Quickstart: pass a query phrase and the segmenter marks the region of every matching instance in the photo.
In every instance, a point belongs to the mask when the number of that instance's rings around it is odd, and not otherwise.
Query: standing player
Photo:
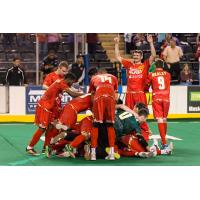
[[[74,82],[76,78],[73,74],[67,74],[63,80],[56,80],[47,90],[38,102],[36,109],[35,120],[35,124],[39,127],[33,136],[29,144],[26,149],[27,153],[31,155],[38,155],[36,151],[34,150],[34,146],[36,145],[39,140],[41,136],[51,125],[54,119],[53,113],[53,109],[56,104],[56,99],[60,93],[65,92],[72,96],[79,96],[83,94],[81,93],[75,92],[70,89],[70,87]]]
[[[114,38],[115,44],[115,55],[117,60],[122,63],[123,67],[126,68],[127,72],[127,81],[128,79],[126,95],[125,104],[132,109],[136,103],[141,102],[147,105],[147,102],[145,93],[144,88],[145,90],[145,80],[148,74],[148,71],[151,64],[153,60],[156,55],[156,52],[153,43],[153,39],[151,35],[147,35],[147,39],[150,44],[151,54],[150,58],[143,63],[140,61],[143,59],[143,55],[142,51],[138,50],[133,51],[133,60],[128,60],[121,57],[119,51],[119,37]]]
[[[115,120],[115,108],[117,96],[118,88],[118,81],[116,77],[112,75],[107,73],[105,69],[99,69],[97,73],[97,75],[93,76],[90,83],[89,92],[90,92],[94,95],[93,98],[93,106],[94,122],[93,127],[91,133],[91,160],[96,160],[96,151],[98,135],[98,127],[100,127],[100,124],[105,123],[107,127],[108,140],[110,148],[110,150],[109,155],[105,158],[109,160],[114,160],[114,153],[115,135],[115,131],[113,127],[113,124]]]
[[[163,70],[164,66],[164,62],[160,59],[155,62],[156,68],[156,72],[152,73],[149,74],[146,82],[148,86],[152,85],[152,98],[153,100],[152,105],[154,117],[157,121],[162,143],[163,149],[168,148],[167,141],[166,142],[167,123],[167,119],[170,103],[170,82],[171,78],[169,73]]]

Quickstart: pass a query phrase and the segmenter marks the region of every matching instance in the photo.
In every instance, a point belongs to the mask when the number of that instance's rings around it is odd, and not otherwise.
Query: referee
[[[13,61],[13,66],[10,68],[8,70],[6,74],[6,85],[13,86],[20,86],[24,85],[25,81],[25,76],[24,72],[20,67],[21,62],[20,58],[14,58]]]

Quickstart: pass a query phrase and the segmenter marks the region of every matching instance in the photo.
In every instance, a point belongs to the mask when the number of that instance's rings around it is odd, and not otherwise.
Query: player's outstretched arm
[[[81,92],[78,92],[74,90],[72,89],[74,88],[68,88],[64,91],[67,92],[70,96],[75,97],[77,97],[82,95],[85,93]]]
[[[125,111],[130,113],[136,117],[137,119],[138,115],[135,111],[134,111],[125,105],[123,104],[117,104],[116,107],[116,109],[119,108]]]
[[[122,57],[120,56],[119,47],[119,41],[120,41],[119,37],[115,37],[114,39],[115,45],[115,57],[120,63],[122,61]]]
[[[156,51],[153,43],[153,39],[152,35],[147,35],[147,41],[148,41],[150,45],[151,55],[149,59],[150,64],[151,64],[156,56]]]

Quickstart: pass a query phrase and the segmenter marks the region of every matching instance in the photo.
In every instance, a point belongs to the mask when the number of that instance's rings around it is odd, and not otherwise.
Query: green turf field
[[[36,128],[33,124],[0,124],[0,165],[9,166],[200,166],[200,120],[190,120],[186,121],[170,121],[168,127],[168,134],[182,139],[182,141],[174,141],[174,148],[173,155],[169,156],[159,156],[152,158],[148,159],[136,158],[122,158],[119,160],[112,161],[108,161],[100,159],[96,161],[85,161],[84,159],[80,158],[75,159],[71,158],[61,158],[53,157],[49,159],[42,155],[35,157],[30,156],[26,154],[25,149],[28,142],[32,136]],[[155,122],[149,122],[150,127],[154,133],[158,134],[157,126]],[[41,151],[43,142],[41,140],[35,149]]]

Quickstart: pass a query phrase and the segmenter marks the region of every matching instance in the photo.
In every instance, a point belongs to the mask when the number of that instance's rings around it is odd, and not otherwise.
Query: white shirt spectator
[[[183,56],[183,52],[181,48],[179,46],[175,46],[173,49],[171,46],[167,46],[164,50],[163,52],[163,56],[167,56],[166,57],[165,61],[168,63],[174,63],[179,62],[181,57]]]

